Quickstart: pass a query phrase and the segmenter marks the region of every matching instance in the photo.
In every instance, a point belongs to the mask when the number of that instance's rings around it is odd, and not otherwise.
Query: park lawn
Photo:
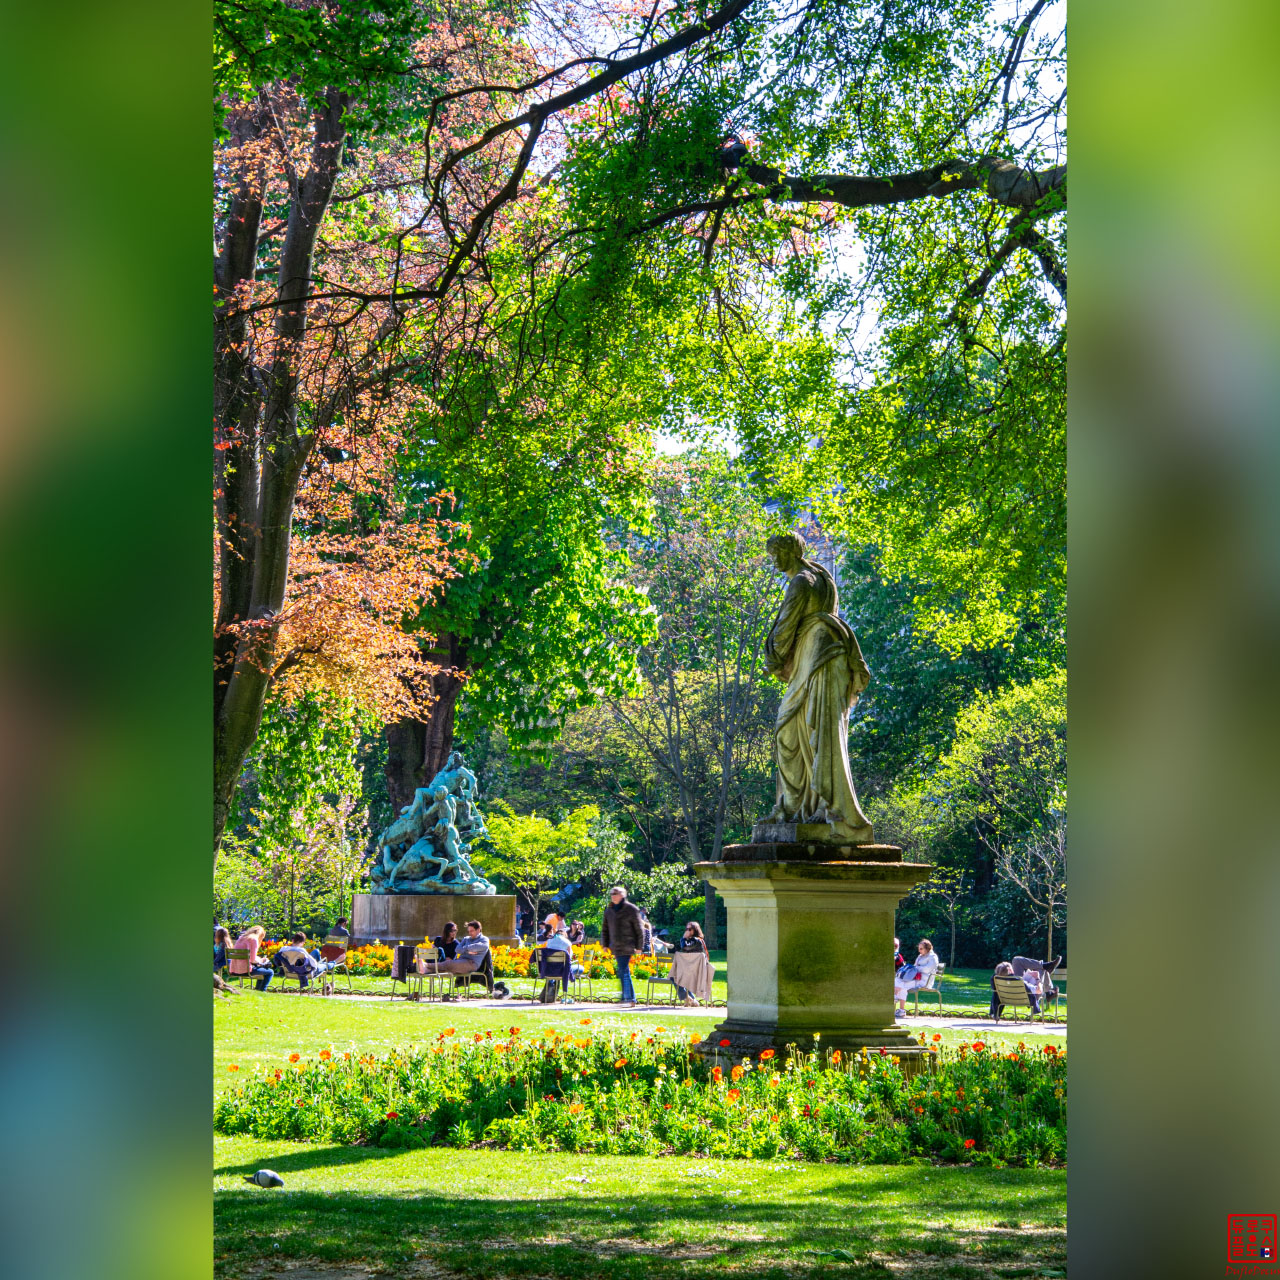
[[[874,1166],[554,1154],[436,1147],[412,1151],[215,1136],[215,1215],[217,1274],[233,1280],[298,1260],[337,1266],[366,1262],[397,1276],[532,1277],[685,1280],[750,1272],[752,1280],[905,1275],[984,1278],[1065,1274],[1065,1171],[933,1166]],[[453,1027],[459,1035],[518,1026],[530,1036],[552,1027],[568,1032],[590,1017],[593,1034],[679,1028],[706,1034],[721,1014],[662,1016],[510,1002],[499,1008],[246,994],[215,1002],[215,1089],[227,1088],[257,1066],[278,1066],[296,1052],[309,1057],[328,1047],[382,1053]],[[287,1180],[283,1192],[245,1186],[242,1176],[266,1166]],[[311,1271],[311,1280],[357,1280],[360,1272]],[[1017,1043],[1017,1033],[983,1038],[990,1047]],[[941,1031],[944,1044],[971,1038],[972,1033]]]
[[[559,1280],[686,1280],[748,1274],[754,1279],[914,1276],[973,1278],[1065,1275],[1066,1171],[934,1166],[875,1166],[524,1153],[494,1150],[390,1150],[216,1137],[215,1142],[215,1273],[230,1280],[263,1273],[285,1277],[290,1259],[322,1264],[362,1263],[360,1271],[307,1270],[308,1277],[364,1278],[365,1267],[401,1277],[555,1277]],[[284,1190],[263,1190],[244,1184],[242,1176],[266,1166],[285,1178]]]
[[[360,1051],[383,1055],[395,1047],[427,1041],[451,1025],[462,1035],[519,1026],[527,1034],[539,1034],[549,1026],[565,1032],[580,1028],[582,1018],[590,1018],[595,1035],[662,1027],[706,1035],[724,1015],[723,1009],[699,1013],[675,1013],[665,1021],[661,1013],[589,1010],[578,1006],[540,1006],[516,998],[498,1007],[484,1007],[461,1000],[450,1004],[409,1002],[403,999],[370,1001],[245,990],[242,994],[214,1000],[214,1084],[218,1092],[258,1066],[279,1067],[293,1052],[312,1057],[324,1048],[346,1050],[355,1044]],[[1013,1023],[998,1031],[992,1033],[920,1027],[927,1036],[942,1035],[941,1044],[958,1044],[979,1034],[988,1045],[1014,1047],[1025,1029]],[[1034,1033],[1034,1044],[1052,1043],[1065,1048],[1065,1037]]]

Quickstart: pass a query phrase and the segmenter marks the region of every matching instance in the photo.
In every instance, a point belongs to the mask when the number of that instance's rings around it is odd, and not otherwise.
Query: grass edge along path
[[[933,1165],[864,1166],[527,1153],[481,1149],[390,1150],[219,1137],[215,1139],[215,1267],[224,1280],[288,1275],[293,1263],[362,1264],[358,1272],[329,1271],[353,1280],[371,1270],[397,1276],[580,1280],[706,1280],[749,1273],[753,1280],[920,1275],[988,1280],[994,1277],[1065,1275],[1066,1173],[1060,1169],[990,1169]],[[284,1190],[261,1190],[244,1184],[243,1175],[265,1166],[285,1178]]]

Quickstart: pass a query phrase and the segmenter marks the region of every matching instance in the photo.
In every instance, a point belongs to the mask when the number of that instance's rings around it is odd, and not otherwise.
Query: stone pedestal
[[[898,847],[885,845],[825,845],[815,841],[725,846],[722,861],[698,863],[695,870],[725,898],[728,921],[728,1017],[702,1041],[706,1052],[736,1058],[770,1047],[780,1051],[791,1043],[808,1052],[816,1046],[843,1050],[885,1047],[913,1068],[924,1051],[893,1017],[893,947],[895,910],[902,897],[931,874],[928,864],[904,863]]]
[[[446,922],[456,922],[460,936],[465,936],[465,921],[472,919],[480,921],[483,931],[492,944],[516,945],[519,941],[515,928],[516,898],[512,895],[438,894],[363,894],[353,895],[351,927],[353,945],[367,945],[376,939],[386,944],[417,943],[440,935]]]

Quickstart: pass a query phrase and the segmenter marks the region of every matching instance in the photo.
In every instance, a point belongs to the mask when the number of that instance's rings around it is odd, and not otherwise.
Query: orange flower
[[[935,1033],[932,1037],[934,1043],[940,1042],[942,1037],[939,1033]]]
[[[473,1038],[475,1042],[481,1042],[485,1037],[480,1033],[475,1033]]]
[[[628,1060],[625,1058],[619,1058],[615,1063],[615,1069],[619,1069],[625,1066]]]
[[[441,1034],[445,1036],[451,1036],[455,1034],[456,1029],[452,1026],[445,1028]]]
[[[735,1088],[732,1088],[727,1091],[726,1097],[727,1101],[730,1105],[736,1104],[741,1095],[741,1091]]]
[[[655,1031],[660,1032],[665,1031],[665,1027],[661,1025],[655,1026]]]
[[[775,1050],[770,1048],[762,1051],[759,1056],[761,1061],[766,1061],[770,1060],[776,1056]]]
[[[291,1063],[295,1063],[299,1061],[300,1055],[296,1052],[290,1055],[289,1060]]]
[[[731,1077],[735,1082],[741,1079],[743,1072],[743,1068],[739,1065],[735,1065],[731,1070]]]
[[[330,1060],[332,1056],[331,1050],[325,1049],[320,1051],[319,1056],[320,1060]]]
[[[239,1069],[238,1064],[230,1064],[227,1069],[230,1071],[238,1071]]]
[[[841,1050],[837,1049],[832,1052],[831,1059],[833,1063],[838,1065],[841,1061],[842,1057]]]
[[[718,1083],[722,1078],[722,1070],[718,1065],[713,1068],[712,1073],[713,1079]]]
[[[583,1104],[579,1103],[573,1103],[568,1108],[569,1112],[574,1114],[582,1112],[584,1108]]]
[[[350,1061],[351,1057],[352,1056],[350,1052],[345,1052],[343,1056],[345,1061]]]
[[[592,1021],[589,1017],[580,1020],[580,1025],[585,1026],[591,1025]]]
[[[779,1117],[776,1115],[770,1115],[770,1123],[779,1123]]]
[[[689,1042],[691,1046],[697,1045],[701,1042],[702,1038],[700,1034],[694,1033],[690,1038]]]
[[[980,1052],[984,1050],[985,1046],[984,1042],[978,1041],[973,1043],[972,1047],[975,1052]]]

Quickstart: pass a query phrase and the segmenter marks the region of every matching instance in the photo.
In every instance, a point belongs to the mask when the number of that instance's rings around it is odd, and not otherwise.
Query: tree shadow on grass
[[[983,1234],[925,1228],[952,1210],[970,1212],[991,1194],[993,1219],[1009,1214],[1009,1190],[1002,1197],[986,1171],[970,1171],[977,1186],[938,1187],[933,1195],[920,1183],[921,1168],[882,1170],[873,1187],[854,1175],[796,1195],[781,1172],[777,1183],[735,1199],[695,1181],[700,1164],[691,1161],[689,1185],[644,1188],[639,1164],[634,1192],[565,1191],[558,1157],[538,1156],[546,1175],[546,1193],[483,1197],[430,1190],[383,1193],[239,1190],[215,1196],[220,1275],[261,1275],[261,1260],[314,1259],[358,1261],[401,1275],[412,1274],[416,1259],[445,1274],[477,1280],[553,1276],[563,1280],[710,1280],[729,1271],[750,1271],[753,1280],[856,1280],[916,1273],[908,1259],[936,1264],[961,1251],[978,1266],[973,1275],[996,1275],[982,1266]],[[310,1148],[272,1157],[272,1166],[283,1173],[355,1165],[399,1152],[338,1147]],[[1025,1240],[1000,1232],[1001,1248],[986,1261],[1026,1259],[1041,1263],[1063,1258],[1061,1234]],[[1017,1209],[1022,1217],[1044,1216],[1061,1207],[1061,1191],[1036,1187],[1028,1176]],[[457,1162],[460,1175],[466,1173],[467,1153],[440,1150],[442,1160]],[[251,1171],[248,1165],[219,1169],[223,1177]]]

